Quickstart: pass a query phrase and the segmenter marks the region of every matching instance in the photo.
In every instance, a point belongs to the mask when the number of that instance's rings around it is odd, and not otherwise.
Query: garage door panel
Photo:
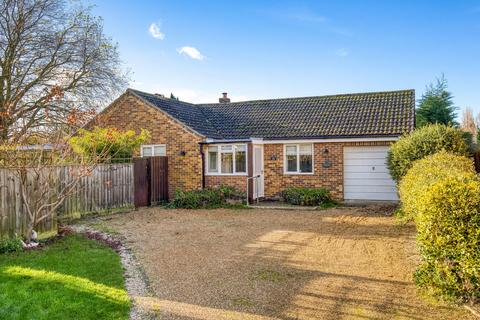
[[[345,190],[344,188],[345,193],[363,193],[361,192],[368,193],[393,193],[397,192],[395,186],[345,186]]]
[[[389,173],[388,167],[384,166],[377,166],[373,165],[375,168],[375,170],[372,170],[372,165],[364,165],[362,166],[345,166],[344,172],[361,173],[370,173],[374,174],[375,173]]]
[[[387,179],[391,180],[390,174],[387,172],[379,172],[377,171],[373,176],[372,173],[358,172],[344,172],[344,177],[345,181],[353,179],[361,179],[366,181],[372,179]]]
[[[368,178],[370,179],[345,179],[346,182],[345,185],[354,186],[389,186],[396,187],[395,182],[388,178],[384,179],[378,178],[372,179]]]
[[[381,166],[385,167],[386,166],[386,162],[385,158],[375,159],[371,159],[345,159],[344,164],[344,165],[349,166],[365,165],[368,166]]]
[[[385,152],[383,151],[378,151],[369,153],[365,152],[350,152],[344,156],[346,160],[355,159],[385,159]]]
[[[387,201],[398,201],[398,196],[397,198],[396,194],[390,193],[364,193],[366,192],[358,193],[347,193],[346,191],[344,196],[346,200],[366,200]]]
[[[392,179],[386,165],[386,161],[388,150],[387,146],[363,146],[359,147],[344,147],[344,198],[347,200],[364,200],[397,201],[398,197],[395,183]]]

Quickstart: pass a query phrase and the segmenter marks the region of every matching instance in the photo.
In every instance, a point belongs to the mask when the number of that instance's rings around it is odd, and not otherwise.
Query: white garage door
[[[388,147],[384,146],[371,146],[367,147],[344,147],[344,200],[398,200],[396,186],[389,173],[386,162]]]

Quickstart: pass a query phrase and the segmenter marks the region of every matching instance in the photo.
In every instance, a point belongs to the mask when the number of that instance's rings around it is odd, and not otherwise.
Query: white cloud
[[[339,49],[334,53],[338,56],[341,57],[345,57],[349,55],[349,53],[345,48],[341,48]]]
[[[182,54],[187,56],[193,59],[198,60],[203,60],[205,57],[201,54],[199,50],[194,47],[186,46],[183,47],[177,50],[179,54]]]
[[[162,40],[165,38],[165,34],[162,32],[161,31],[159,25],[155,23],[152,23],[149,28],[148,30],[151,36],[156,39]]]

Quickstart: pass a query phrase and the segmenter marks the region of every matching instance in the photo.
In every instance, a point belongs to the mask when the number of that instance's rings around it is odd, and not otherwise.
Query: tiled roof
[[[218,139],[247,139],[252,137],[268,139],[366,137],[391,136],[397,136],[412,130],[414,126],[414,116],[415,94],[414,90],[349,94],[311,97],[276,99],[226,103],[204,104],[191,104],[133,90],[134,93],[191,128],[209,138]]]

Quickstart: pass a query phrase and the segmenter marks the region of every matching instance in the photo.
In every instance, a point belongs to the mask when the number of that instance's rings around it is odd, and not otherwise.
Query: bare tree
[[[104,145],[100,151],[97,145],[92,145],[93,150],[86,156],[82,153],[77,153],[67,141],[69,137],[63,132],[57,131],[55,135],[48,138],[51,143],[31,146],[20,146],[11,143],[0,145],[0,167],[8,170],[14,180],[18,182],[20,200],[23,212],[26,216],[27,226],[24,236],[28,244],[30,242],[35,228],[45,220],[54,218],[59,208],[67,198],[82,191],[79,183],[82,178],[92,175],[98,164],[105,162],[111,155],[110,145]]]
[[[475,119],[473,115],[472,109],[468,107],[464,109],[463,114],[461,126],[464,131],[470,133],[472,137],[472,144],[476,144],[477,140],[478,130],[477,125],[475,121]]]
[[[0,141],[10,140],[19,141],[33,132],[37,134],[47,131],[51,133],[67,123],[67,118],[76,110],[82,111],[96,109],[108,102],[126,86],[127,76],[121,69],[117,47],[103,32],[102,19],[92,16],[91,9],[62,0],[1,0],[0,5]]]

